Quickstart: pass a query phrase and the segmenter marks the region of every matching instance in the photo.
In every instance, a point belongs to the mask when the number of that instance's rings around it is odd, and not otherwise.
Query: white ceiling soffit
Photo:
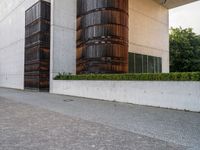
[[[161,4],[165,7],[169,9],[170,9],[180,6],[191,3],[191,2],[195,2],[200,0],[154,0],[157,2]]]

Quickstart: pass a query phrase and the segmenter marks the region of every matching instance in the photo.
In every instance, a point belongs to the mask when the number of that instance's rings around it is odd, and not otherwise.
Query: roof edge
[[[161,5],[168,9],[171,9],[181,6],[194,2],[197,2],[199,0],[153,0],[155,1]]]

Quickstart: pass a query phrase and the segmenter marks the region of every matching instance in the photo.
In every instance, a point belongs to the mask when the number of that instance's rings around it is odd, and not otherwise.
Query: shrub
[[[77,75],[73,75],[64,73],[60,73],[53,79],[58,80],[117,80],[128,81],[132,80],[151,81],[200,81],[200,72],[190,72],[180,73],[176,72],[178,73],[168,73],[150,74],[91,74]]]

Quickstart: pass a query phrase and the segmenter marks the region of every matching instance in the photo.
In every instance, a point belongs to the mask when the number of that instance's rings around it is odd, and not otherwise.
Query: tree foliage
[[[179,28],[171,28],[170,33],[170,68],[171,72],[191,72],[200,71],[200,36],[195,34],[191,28],[182,29],[181,27]]]

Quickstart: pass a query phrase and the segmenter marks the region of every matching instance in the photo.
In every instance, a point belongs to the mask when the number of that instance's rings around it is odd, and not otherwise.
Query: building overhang
[[[199,0],[154,0],[157,2],[167,8],[170,9],[181,6],[187,4],[198,1]]]

